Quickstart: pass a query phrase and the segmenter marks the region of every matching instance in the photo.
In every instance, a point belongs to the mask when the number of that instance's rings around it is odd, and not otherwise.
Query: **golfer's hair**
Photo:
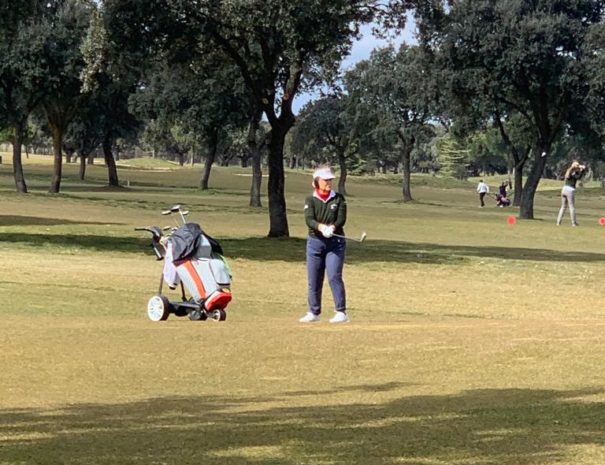
[[[565,179],[569,179],[573,172],[578,171],[580,166],[580,164],[577,160],[573,160],[571,164],[568,168],[565,173]]]

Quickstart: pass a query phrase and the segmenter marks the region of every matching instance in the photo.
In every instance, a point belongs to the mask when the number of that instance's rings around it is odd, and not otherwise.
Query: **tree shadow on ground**
[[[605,446],[605,431],[602,423],[605,407],[604,402],[586,402],[580,398],[603,393],[596,390],[561,391],[522,389],[470,390],[456,395],[412,396],[377,404],[372,401],[373,393],[382,387],[367,386],[368,401],[333,405],[334,397],[331,391],[314,393],[313,405],[301,407],[279,406],[294,399],[287,394],[259,397],[241,397],[221,395],[190,397],[164,397],[122,404],[77,404],[53,411],[30,409],[0,410],[0,434],[3,439],[0,451],[0,462],[32,465],[63,464],[115,465],[146,464],[212,465],[262,463],[291,465],[317,463],[375,465],[402,463],[417,465],[431,463],[499,465],[527,465],[572,462],[578,458],[565,455],[577,451],[577,446]],[[339,392],[345,399],[350,388],[343,386]]]
[[[347,248],[347,263],[388,262],[430,264],[459,264],[472,257],[538,261],[567,262],[598,262],[605,261],[605,254],[585,252],[568,252],[545,249],[537,249],[514,247],[470,246],[376,240],[368,240],[362,244],[351,242]],[[76,247],[99,251],[117,251],[135,253],[151,252],[149,239],[140,238],[96,235],[8,233],[0,233],[0,242],[19,244],[35,247],[44,247],[51,246],[71,248]],[[305,262],[305,238],[282,238],[250,237],[249,238],[225,239],[218,238],[228,259],[238,258],[259,261]]]
[[[98,225],[118,225],[123,223],[113,223],[90,221],[74,221],[63,219],[28,216],[10,215],[0,215],[0,226],[51,226],[77,224]]]
[[[349,242],[347,249],[347,259],[348,263],[373,262],[387,262],[433,264],[459,264],[472,257],[537,261],[570,262],[594,262],[605,261],[605,254],[585,252],[568,252],[545,249],[537,249],[516,247],[446,245],[430,243],[417,243],[398,241],[375,240],[369,239],[363,243]],[[220,240],[227,256],[258,260],[304,261],[305,255],[306,239],[296,238],[280,239],[258,238],[244,238],[242,239],[224,239]]]

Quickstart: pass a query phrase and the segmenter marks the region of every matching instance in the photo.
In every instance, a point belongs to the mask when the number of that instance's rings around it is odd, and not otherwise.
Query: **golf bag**
[[[195,223],[186,223],[175,231],[168,240],[166,248],[165,263],[163,273],[164,280],[170,288],[175,289],[180,282],[186,288],[195,302],[201,303],[206,311],[212,311],[216,309],[224,309],[232,299],[230,290],[231,278],[228,268],[222,256],[222,248],[217,241],[204,233],[199,225]]]

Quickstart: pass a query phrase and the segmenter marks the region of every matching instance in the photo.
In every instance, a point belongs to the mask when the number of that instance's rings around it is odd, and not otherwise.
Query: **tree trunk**
[[[513,200],[513,205],[518,207],[521,205],[523,189],[523,170],[529,155],[531,149],[529,148],[526,149],[525,153],[520,156],[514,147],[510,144],[512,151],[512,155],[514,163],[514,180],[513,189],[514,193]]]
[[[53,144],[53,153],[54,157],[53,170],[53,175],[50,188],[48,193],[59,193],[62,175],[62,149],[63,129],[56,125],[51,125],[51,129]]]
[[[347,196],[346,187],[347,173],[346,162],[345,164],[346,158],[344,153],[344,149],[338,147],[337,152],[337,156],[339,165],[340,173],[338,185],[338,192],[342,195]]]
[[[522,201],[523,191],[523,183],[522,185],[523,171],[524,167],[529,155],[531,148],[527,147],[524,154],[520,155],[511,140],[507,132],[501,119],[500,113],[496,110],[495,119],[495,123],[499,130],[502,139],[509,149],[513,160],[514,182],[513,190],[514,190],[513,206],[520,206]]]
[[[273,124],[270,135],[268,163],[269,170],[268,191],[270,226],[268,237],[289,237],[289,230],[287,216],[285,196],[285,181],[283,149],[286,135],[289,128],[287,123]]]
[[[119,181],[118,177],[117,168],[112,151],[112,142],[110,137],[105,137],[102,144],[103,151],[105,163],[107,167],[108,171],[108,182],[109,186],[119,187]]]
[[[90,165],[94,165],[94,161],[95,155],[94,157],[94,152],[87,157],[87,164]]]
[[[411,157],[412,147],[407,147],[407,146],[403,148],[402,159],[402,194],[404,202],[408,202],[413,200],[411,193]]]
[[[86,167],[86,163],[87,157],[83,151],[79,155],[79,162],[80,160],[79,167],[79,179],[83,181],[85,179]]]
[[[401,142],[402,146],[402,196],[405,203],[413,200],[411,193],[411,155],[416,139],[414,135],[410,134],[411,130],[403,126],[396,132]]]
[[[13,168],[16,191],[20,193],[27,193],[28,191],[23,172],[22,161],[22,143],[24,131],[22,124],[15,124],[14,129],[15,133],[13,143]]]
[[[262,116],[262,112],[256,112],[250,118],[248,135],[247,140],[249,150],[251,154],[252,172],[252,179],[250,191],[250,198],[249,207],[258,208],[262,207],[261,198],[262,173],[261,160],[261,151],[258,144],[257,137],[257,133],[259,126],[260,120]],[[242,161],[246,160],[242,156]]]
[[[218,135],[216,130],[212,136],[209,142],[209,149],[207,154],[202,177],[200,184],[200,188],[203,190],[208,190],[209,186],[209,180],[212,166],[215,160],[218,144]]]
[[[249,206],[255,208],[262,208],[261,194],[262,180],[262,176],[261,157],[260,150],[257,149],[256,153],[254,155],[251,160],[252,172],[252,179],[250,191],[250,199]]]
[[[519,217],[522,219],[534,219],[534,199],[537,188],[542,176],[546,162],[547,156],[542,156],[541,153],[549,153],[550,147],[545,146],[543,147],[537,146],[534,152],[534,162],[529,174],[528,174],[521,197],[520,212]]]
[[[514,179],[513,188],[514,192],[513,199],[513,206],[519,207],[521,204],[522,195],[523,191],[523,170],[526,160],[524,160],[514,167]]]

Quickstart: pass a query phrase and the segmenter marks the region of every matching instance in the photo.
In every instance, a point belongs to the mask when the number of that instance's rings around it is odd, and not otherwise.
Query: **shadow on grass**
[[[544,249],[536,249],[515,247],[469,246],[445,245],[426,243],[413,243],[393,241],[375,241],[370,239],[362,244],[351,242],[347,249],[347,263],[386,262],[432,264],[459,264],[471,257],[493,258],[519,260],[565,262],[596,262],[605,261],[605,254],[582,252],[567,252]],[[98,251],[117,251],[135,253],[151,252],[149,238],[118,237],[95,235],[8,233],[0,233],[0,242],[18,244],[34,247],[83,248]],[[219,239],[227,258],[238,258],[259,261],[272,261],[305,262],[305,238],[279,238],[251,237],[234,239]]]
[[[72,221],[64,219],[49,218],[28,216],[8,215],[0,215],[0,226],[31,226],[35,225],[44,226],[50,226],[74,224],[101,225],[118,225],[123,223],[112,223],[88,221]]]
[[[0,410],[0,434],[3,439],[0,451],[0,462],[34,465],[58,464],[121,465],[147,464],[212,465],[259,463],[292,465],[305,463],[361,464],[367,465],[397,463],[420,465],[430,463],[475,463],[485,465],[529,465],[561,462],[581,464],[581,458],[565,455],[576,452],[576,446],[605,447],[602,419],[605,414],[605,403],[581,401],[580,397],[603,393],[595,390],[561,391],[521,389],[468,390],[457,395],[400,397],[389,402],[377,404],[371,401],[334,405],[332,391],[315,393],[312,406],[297,407],[281,406],[289,394],[258,397],[239,397],[220,395],[189,397],[165,397],[121,404],[72,404],[60,410],[50,411],[30,409]],[[382,386],[368,386],[368,397]],[[349,389],[345,386],[339,391],[344,399]]]
[[[605,261],[605,254],[582,252],[567,252],[544,249],[536,249],[516,247],[472,246],[445,245],[429,243],[415,243],[395,241],[375,240],[368,239],[362,244],[350,242],[347,247],[347,259],[348,263],[371,262],[388,262],[411,263],[440,264],[459,264],[470,257],[476,257],[539,261],[592,262]],[[257,260],[305,261],[305,255],[306,239],[296,238],[280,239],[258,238],[247,238],[243,239],[220,239],[227,256]]]

